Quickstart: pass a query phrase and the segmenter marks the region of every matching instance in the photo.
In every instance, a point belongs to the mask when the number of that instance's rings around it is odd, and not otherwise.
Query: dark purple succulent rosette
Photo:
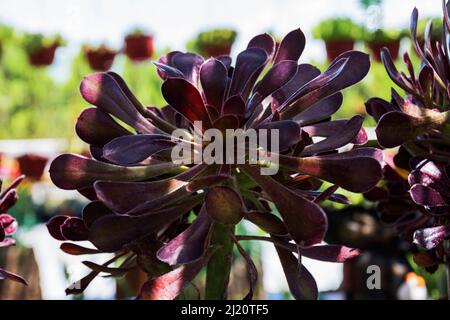
[[[10,208],[14,206],[18,199],[16,188],[21,182],[24,178],[24,176],[19,176],[5,189],[0,192],[0,248],[3,248],[15,245],[15,241],[10,236],[16,232],[17,228],[17,221],[10,215],[6,213]],[[0,280],[5,280],[5,279],[21,283],[27,286],[27,282],[20,276],[0,268]],[[0,190],[2,184],[0,180]]]
[[[115,258],[102,265],[84,262],[93,271],[81,281],[81,289],[69,289],[67,293],[80,293],[99,272],[121,275],[131,268],[139,267],[149,274],[149,280],[137,297],[144,299],[172,299],[179,295],[205,265],[216,249],[211,242],[211,233],[215,225],[234,226],[244,219],[249,220],[267,233],[267,237],[244,237],[230,232],[229,236],[247,262],[251,283],[247,298],[251,298],[257,277],[255,265],[238,242],[248,240],[270,241],[275,244],[292,293],[297,299],[313,299],[317,297],[317,287],[310,273],[301,263],[299,255],[325,261],[342,262],[359,254],[358,250],[322,243],[327,229],[327,218],[319,204],[325,200],[348,203],[347,198],[335,193],[338,186],[354,192],[365,192],[374,187],[381,178],[382,153],[378,149],[361,147],[367,140],[360,116],[332,121],[331,117],[342,104],[341,90],[358,82],[367,74],[370,66],[368,55],[354,50],[341,54],[323,74],[312,65],[297,62],[304,48],[305,37],[299,28],[285,35],[277,50],[274,39],[268,34],[257,35],[238,56],[233,66],[229,55],[206,60],[194,53],[171,52],[154,62],[163,81],[162,94],[169,105],[160,109],[143,106],[131,92],[121,77],[113,72],[98,73],[85,77],[81,84],[81,93],[85,100],[95,106],[86,109],[81,113],[76,126],[77,135],[90,146],[92,159],[73,154],[62,154],[51,163],[50,174],[53,181],[61,189],[78,190],[92,201],[84,208],[82,218],[55,217],[48,224],[50,233],[58,240],[89,240],[97,249],[88,249],[72,243],[63,243],[62,250],[72,254],[115,252],[117,257],[126,257],[119,267],[110,267]],[[171,133],[179,127],[194,135],[193,121],[202,121],[203,129],[280,129],[279,173],[273,176],[261,175],[259,165],[175,164],[169,156],[176,143],[171,138]],[[319,189],[324,180],[333,184],[323,192]],[[269,206],[270,201],[276,206],[280,215],[274,214]]]
[[[412,200],[419,206],[423,207],[427,214],[426,224],[414,232],[413,238],[413,242],[419,246],[427,250],[432,252],[435,256],[436,265],[446,261],[444,257],[449,255],[448,249],[444,247],[444,240],[450,239],[450,226],[448,222],[450,218],[450,178],[448,174],[450,166],[440,164],[427,160],[422,160],[410,174],[408,178],[411,188],[409,191]]]
[[[393,228],[407,240],[412,242],[413,234],[416,229],[426,223],[427,219],[424,215],[424,210],[411,199],[409,192],[410,187],[407,178],[410,171],[408,160],[412,157],[400,147],[400,151],[393,158],[390,154],[385,156],[385,165],[383,168],[383,183],[375,187],[363,195],[368,200],[377,203],[377,212],[380,220],[383,225]]]
[[[447,161],[450,149],[444,146],[449,142],[448,131],[448,124],[450,117],[450,112],[448,107],[450,82],[450,76],[448,69],[450,57],[444,41],[436,42],[435,51],[429,34],[433,24],[430,22],[425,33],[425,42],[422,48],[417,39],[417,32],[418,10],[414,9],[411,18],[411,39],[415,49],[421,61],[421,68],[417,73],[407,53],[404,54],[404,61],[406,65],[406,72],[399,71],[394,64],[388,50],[384,48],[382,52],[382,59],[388,74],[394,83],[407,93],[404,99],[392,88],[392,101],[388,102],[378,98],[372,98],[366,104],[367,111],[377,122],[376,134],[379,142],[382,147],[390,148],[402,145],[414,156],[421,156],[440,161]],[[447,6],[443,0],[444,12],[444,25],[442,39],[446,39],[450,31],[450,23]]]
[[[442,41],[432,41],[430,36],[432,25],[431,20],[425,32],[425,41],[422,47],[418,42],[417,31],[418,11],[414,8],[411,18],[411,40],[421,62],[421,69],[417,74],[407,53],[404,57],[407,72],[399,72],[393,62],[387,49],[383,50],[382,57],[386,70],[393,82],[405,91],[407,96],[403,97],[393,89],[391,103],[375,97],[366,102],[366,110],[377,122],[376,134],[380,145],[387,148],[400,146],[397,158],[403,158],[404,167],[409,171],[408,184],[402,179],[402,186],[392,190],[388,190],[380,204],[390,203],[391,213],[393,208],[399,211],[398,223],[406,221],[407,230],[403,229],[401,234],[419,247],[419,251],[413,255],[416,263],[431,272],[435,271],[438,265],[448,260],[450,254],[443,241],[449,239],[449,200],[450,180],[448,174],[448,167],[450,163],[449,128],[450,75],[449,70],[450,56],[448,50],[448,38],[450,31],[449,4],[442,0],[444,10]],[[389,185],[389,179],[385,178]]]

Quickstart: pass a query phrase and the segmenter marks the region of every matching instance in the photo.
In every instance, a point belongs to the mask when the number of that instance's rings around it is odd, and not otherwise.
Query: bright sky
[[[307,44],[303,59],[320,58],[323,54],[323,43],[309,39],[312,27],[326,17],[340,15],[347,15],[360,22],[364,21],[365,15],[357,0],[200,0],[64,0],[0,0],[0,22],[9,24],[20,30],[47,33],[61,33],[68,41],[68,46],[59,50],[54,68],[60,73],[67,73],[68,62],[79,49],[80,45],[86,42],[94,44],[105,43],[120,49],[125,33],[137,26],[150,30],[155,36],[155,44],[157,48],[169,47],[183,50],[187,40],[203,29],[218,27],[233,27],[240,33],[233,51],[237,52],[242,49],[253,35],[270,30],[281,36],[294,28],[301,27],[307,36]],[[410,14],[414,6],[418,7],[421,17],[441,15],[441,0],[385,0],[383,5],[384,23],[386,27],[403,27],[408,25]]]

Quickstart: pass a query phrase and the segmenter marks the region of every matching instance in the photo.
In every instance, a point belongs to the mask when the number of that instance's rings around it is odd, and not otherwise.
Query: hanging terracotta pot
[[[237,36],[237,31],[230,29],[223,28],[225,29],[214,29],[201,32],[191,41],[191,45],[194,47],[193,50],[198,52],[206,58],[219,56],[224,55],[229,55],[231,51],[232,46]]]
[[[139,62],[139,61],[143,61],[147,60],[151,58],[154,52],[153,42],[153,38],[151,35],[135,34],[130,34],[125,39],[125,53],[131,60]]]
[[[48,66],[52,64],[55,56],[56,49],[57,49],[59,45],[57,44],[53,44],[53,45],[45,47],[40,48],[33,52],[29,52],[28,55],[29,61],[31,65],[39,67],[46,66]]]
[[[232,42],[228,43],[224,43],[210,44],[206,44],[202,47],[203,55],[206,57],[215,57],[223,55],[229,55],[231,51],[232,43]]]
[[[110,69],[114,61],[115,57],[117,53],[116,51],[105,46],[101,46],[97,48],[88,47],[84,49],[86,57],[88,61],[90,68],[96,71],[106,71]]]
[[[36,154],[28,153],[17,158],[21,174],[23,174],[28,178],[34,180],[40,180],[43,174],[46,165],[48,160],[48,158]]]
[[[327,40],[325,43],[326,47],[327,57],[328,61],[332,61],[341,54],[345,52],[353,50],[354,46],[354,40]]]
[[[398,59],[399,56],[400,40],[388,40],[390,41],[374,42],[370,42],[366,44],[369,48],[372,54],[373,59],[378,62],[381,62],[381,50],[383,47],[387,47],[393,59],[394,60]]]

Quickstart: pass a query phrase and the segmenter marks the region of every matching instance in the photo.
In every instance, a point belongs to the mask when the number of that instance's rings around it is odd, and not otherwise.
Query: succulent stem
[[[227,298],[227,289],[230,275],[232,259],[233,241],[229,234],[234,234],[235,230],[235,225],[227,226],[220,224],[215,224],[213,230],[211,242],[213,246],[219,246],[219,248],[210,259],[207,266],[205,297],[206,300],[221,300]]]

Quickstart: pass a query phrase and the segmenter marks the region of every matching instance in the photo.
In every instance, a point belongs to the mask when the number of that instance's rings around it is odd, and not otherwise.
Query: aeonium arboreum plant
[[[24,178],[24,176],[19,176],[4,190],[0,192],[0,248],[3,248],[15,245],[15,240],[9,237],[11,235],[15,233],[17,229],[17,221],[10,215],[6,212],[17,202],[18,198],[16,188],[21,182]],[[22,277],[18,275],[0,268],[0,280],[6,279],[21,283],[27,286],[27,283]],[[2,188],[2,181],[0,181],[0,191]]]
[[[377,121],[376,133],[379,143],[384,147],[390,148],[400,146],[398,155],[396,157],[398,163],[403,163],[403,167],[410,170],[407,180],[410,186],[403,189],[404,193],[409,192],[409,201],[403,196],[405,206],[394,222],[408,228],[407,237],[425,250],[414,255],[416,262],[430,271],[435,271],[441,262],[449,266],[450,252],[449,242],[450,236],[450,181],[449,177],[450,153],[449,145],[450,141],[449,121],[450,117],[450,68],[449,39],[450,29],[449,4],[443,1],[444,16],[441,40],[436,42],[431,39],[433,25],[431,20],[426,29],[423,48],[419,43],[417,34],[418,12],[415,8],[411,18],[411,38],[415,49],[421,60],[420,72],[416,73],[408,54],[404,55],[408,76],[405,72],[399,72],[393,63],[388,50],[384,49],[382,55],[386,69],[392,80],[406,92],[405,98],[392,89],[392,101],[388,102],[378,98],[372,98],[366,104],[367,110]],[[386,197],[400,196],[398,187],[395,194],[389,192]]]
[[[253,38],[246,49],[238,55],[234,67],[229,55],[206,60],[194,53],[171,52],[154,62],[163,81],[162,93],[169,105],[160,109],[143,106],[131,92],[121,77],[113,72],[90,74],[81,82],[81,95],[94,106],[84,110],[78,119],[76,130],[80,138],[90,145],[92,159],[70,153],[62,155],[53,160],[50,170],[52,181],[61,188],[78,190],[92,201],[84,208],[82,218],[57,216],[48,223],[49,232],[60,241],[88,240],[98,249],[88,249],[73,243],[64,242],[60,248],[71,254],[115,252],[115,257],[101,265],[84,262],[93,271],[74,287],[68,289],[66,293],[79,293],[102,271],[117,277],[138,266],[149,275],[138,296],[143,299],[174,299],[187,287],[204,266],[207,270],[205,299],[225,299],[234,245],[247,262],[250,288],[246,297],[251,299],[257,278],[256,266],[239,242],[246,240],[261,240],[273,242],[276,248],[293,296],[298,299],[313,299],[317,297],[317,287],[310,273],[301,263],[301,256],[327,261],[342,262],[359,254],[358,250],[323,243],[328,219],[319,204],[325,200],[348,203],[345,197],[334,192],[339,186],[354,192],[365,192],[377,184],[381,177],[381,153],[378,149],[358,147],[367,141],[360,116],[334,121],[329,120],[342,104],[341,90],[361,80],[367,73],[370,65],[368,55],[355,51],[342,54],[322,73],[310,64],[297,64],[305,44],[305,37],[299,28],[286,35],[277,48],[270,34],[262,34]],[[266,162],[232,164],[207,163],[181,164],[172,161],[171,152],[179,143],[195,145],[195,140],[188,138],[212,128],[224,133],[228,129],[279,130],[278,171],[276,175],[262,175],[260,169],[272,165]],[[268,237],[235,235],[235,226],[243,219],[249,220],[267,233]],[[181,141],[171,138],[174,129],[184,129],[188,137]],[[323,181],[331,182],[331,188],[320,189]],[[193,124],[201,120],[201,130]],[[119,265],[111,266],[115,260],[121,261]],[[267,149],[271,155],[276,151]]]

